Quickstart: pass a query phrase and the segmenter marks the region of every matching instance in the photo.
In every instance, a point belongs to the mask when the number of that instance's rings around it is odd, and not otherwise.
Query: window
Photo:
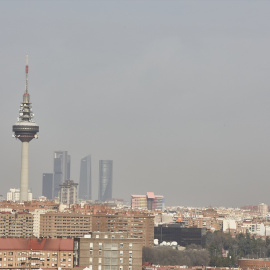
[[[129,265],[132,265],[132,260],[133,259],[129,258]]]
[[[108,238],[108,235],[105,235],[104,238]]]
[[[102,263],[102,258],[98,258],[98,263],[102,264],[100,263]]]
[[[90,255],[93,255],[93,250],[90,250]]]
[[[96,238],[99,238],[99,235],[96,235]]]
[[[92,263],[93,259],[91,256],[89,259],[89,263]]]
[[[123,256],[123,251],[121,249],[120,254],[120,256]]]
[[[132,249],[132,243],[129,243],[129,248]]]
[[[13,255],[13,252],[9,252],[8,256],[9,255]]]
[[[100,264],[98,267],[98,270],[102,270],[102,266]]]
[[[120,248],[123,249],[123,243],[120,243]]]
[[[123,262],[123,258],[120,258],[120,264],[124,263]]]
[[[112,235],[111,238],[114,239],[115,239],[115,235]]]
[[[93,249],[93,243],[90,243],[90,249]]]
[[[99,249],[99,254],[97,255],[101,256],[102,255],[102,251],[100,250]]]
[[[99,249],[102,249],[102,243],[99,243]]]

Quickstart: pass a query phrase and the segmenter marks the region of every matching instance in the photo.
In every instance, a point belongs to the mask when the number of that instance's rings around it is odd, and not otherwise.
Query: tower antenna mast
[[[28,55],[26,55],[26,59],[25,74],[26,78],[25,79],[25,93],[29,94],[28,93],[28,68],[29,70],[28,65]]]

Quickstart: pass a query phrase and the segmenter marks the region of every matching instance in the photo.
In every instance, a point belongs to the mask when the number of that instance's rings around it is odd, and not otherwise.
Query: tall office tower
[[[48,200],[52,200],[53,198],[53,173],[43,173],[42,188],[42,196],[45,196]]]
[[[79,198],[82,199],[86,200],[90,200],[92,199],[91,192],[92,194],[91,187],[91,156],[89,155],[81,159],[80,170],[79,190]]]
[[[19,115],[18,121],[13,126],[14,137],[19,139],[22,143],[21,167],[20,193],[20,201],[22,202],[28,200],[28,193],[29,171],[28,173],[29,167],[29,162],[28,164],[29,156],[29,143],[33,138],[37,138],[37,132],[39,132],[39,127],[33,120],[34,115],[32,111],[32,107],[30,101],[30,96],[28,92],[28,56],[26,57],[26,61],[25,76],[26,74],[25,91],[23,97],[23,101],[20,106]]]
[[[53,197],[58,197],[59,195],[60,189],[60,185],[64,183],[64,181],[69,180],[70,178],[70,156],[67,151],[55,151],[54,154],[54,180]]]
[[[111,160],[100,160],[99,163],[99,195],[98,197],[99,201],[103,201],[111,200],[112,198],[112,188],[113,168],[113,161]]]

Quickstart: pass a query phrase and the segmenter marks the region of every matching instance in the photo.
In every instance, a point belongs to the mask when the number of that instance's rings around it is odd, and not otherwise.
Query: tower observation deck
[[[13,137],[19,139],[22,143],[22,150],[21,169],[20,192],[20,201],[28,201],[28,158],[28,154],[29,142],[34,138],[38,138],[37,134],[39,131],[39,126],[35,123],[33,119],[34,115],[32,110],[32,106],[30,102],[30,96],[28,92],[28,55],[26,61],[26,67],[25,72],[26,76],[25,91],[23,97],[23,101],[20,106],[19,115],[17,122],[13,125],[12,130],[14,132]]]

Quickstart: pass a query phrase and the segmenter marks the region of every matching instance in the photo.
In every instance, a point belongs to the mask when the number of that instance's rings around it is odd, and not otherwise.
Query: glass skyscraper
[[[70,179],[70,156],[67,151],[55,151],[54,154],[54,191],[53,196],[54,198],[59,196],[60,188],[60,184],[63,184],[65,181]]]
[[[100,160],[99,163],[99,193],[98,200],[103,202],[112,199],[112,191],[113,165],[113,161],[111,160]]]
[[[80,167],[80,171],[79,190],[79,198],[85,200],[91,200],[92,198],[91,178],[91,156],[89,155],[81,159]]]
[[[42,196],[45,196],[48,200],[52,200],[53,198],[53,173],[43,173],[42,188]]]

